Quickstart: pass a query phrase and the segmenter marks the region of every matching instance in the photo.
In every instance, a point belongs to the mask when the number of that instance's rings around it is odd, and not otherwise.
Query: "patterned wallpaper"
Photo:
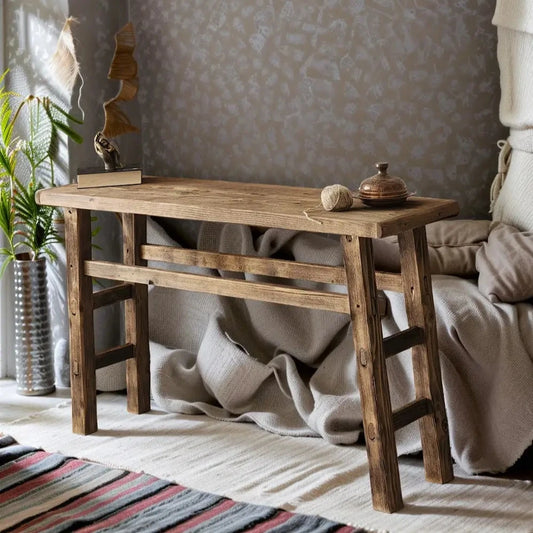
[[[77,55],[84,81],[80,101],[85,113],[85,120],[82,130],[86,142],[81,146],[71,151],[71,168],[102,165],[102,161],[96,154],[93,144],[94,134],[103,128],[104,120],[103,103],[116,94],[119,88],[119,81],[109,80],[107,74],[115,49],[114,34],[128,22],[128,0],[120,0],[69,0],[69,14],[77,19],[79,23],[73,27]],[[126,135],[116,140],[127,161],[139,154],[141,142],[140,136]],[[140,122],[136,109],[127,111],[136,125]]]
[[[96,132],[102,129],[104,122],[103,102],[115,94],[119,87],[118,82],[107,78],[108,71],[115,48],[114,34],[128,21],[128,11],[127,0],[69,0],[69,14],[75,17],[80,23],[73,28],[73,35],[77,44],[76,51],[84,81],[80,102],[85,114],[85,120],[81,131],[85,142],[80,146],[75,146],[70,152],[70,169],[74,180],[76,168],[90,166],[103,166],[101,159],[96,155],[93,144],[93,139]],[[99,227],[100,231],[94,241],[100,248],[93,250],[93,257],[114,260],[121,260],[121,230],[119,222],[113,214],[100,212],[96,214],[95,226]],[[95,342],[97,351],[121,344],[123,328],[119,303],[95,310]],[[120,140],[121,152],[127,159],[140,148],[140,135]],[[114,381],[116,374],[108,368],[97,370],[97,386],[103,390],[110,389],[109,383]],[[95,290],[113,283],[101,280]],[[138,117],[133,113],[132,118],[138,121]]]
[[[496,56],[496,30],[490,25],[495,0],[464,0],[444,3],[431,0],[153,0],[129,0],[130,15],[136,27],[138,42],[136,57],[139,62],[144,168],[151,173],[318,186],[340,182],[356,190],[361,180],[375,173],[373,162],[388,159],[391,173],[400,175],[417,194],[457,198],[462,206],[461,217],[488,218],[488,189],[496,170],[497,150],[495,142],[507,134],[498,121],[499,74]]]

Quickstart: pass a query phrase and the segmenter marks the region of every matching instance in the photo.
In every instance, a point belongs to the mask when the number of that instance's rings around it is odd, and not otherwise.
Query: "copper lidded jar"
[[[399,177],[389,175],[387,172],[388,166],[388,162],[379,162],[375,164],[379,173],[366,179],[360,185],[358,195],[362,202],[371,206],[392,206],[401,204],[408,198],[409,194],[405,182]]]

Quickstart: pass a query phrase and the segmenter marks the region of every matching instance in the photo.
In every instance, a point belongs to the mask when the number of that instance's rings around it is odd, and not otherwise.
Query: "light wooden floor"
[[[16,389],[16,382],[11,379],[0,379],[0,433],[1,431],[1,425],[17,419],[25,417],[40,411],[48,409],[58,404],[64,399],[70,399],[70,389],[58,389],[53,393],[43,396],[25,396],[17,394]]]

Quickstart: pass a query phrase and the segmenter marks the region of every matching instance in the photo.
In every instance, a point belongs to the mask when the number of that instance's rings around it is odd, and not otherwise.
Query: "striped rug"
[[[365,533],[363,529],[336,523],[321,517],[296,514],[271,507],[237,502],[220,496],[187,488],[143,473],[135,473],[113,468],[18,444],[9,436],[0,437],[0,531],[32,533],[37,532],[92,532],[99,531],[144,532],[211,532],[216,533],[248,531],[257,533],[268,532],[320,532]]]

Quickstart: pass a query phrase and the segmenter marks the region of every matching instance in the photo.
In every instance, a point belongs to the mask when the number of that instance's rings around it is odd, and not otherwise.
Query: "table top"
[[[85,188],[79,190],[75,184],[37,191],[38,204],[69,208],[139,214],[182,219],[232,223],[343,235],[379,238],[397,234],[441,219],[455,216],[460,211],[457,202],[449,199],[410,197],[399,207],[368,207],[356,198],[350,211],[337,212],[325,211],[320,204],[321,189],[268,184],[261,184],[212,180],[145,176],[141,185]],[[305,216],[303,211],[307,211],[312,220]]]

